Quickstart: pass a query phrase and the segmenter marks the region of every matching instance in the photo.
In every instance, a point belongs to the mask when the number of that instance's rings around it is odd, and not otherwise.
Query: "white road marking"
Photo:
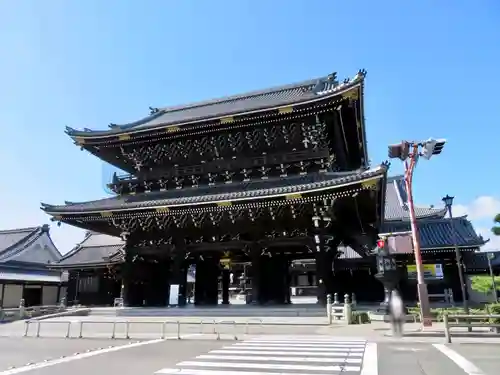
[[[265,338],[256,338],[248,340],[250,342],[288,342],[292,341],[297,342],[318,342],[322,343],[343,344],[365,344],[367,340],[339,340],[328,338],[308,338],[296,337],[292,339],[287,339],[280,337],[271,338],[267,337]]]
[[[367,343],[364,353],[363,361],[361,369],[360,375],[378,375],[378,352],[376,343]]]
[[[263,343],[245,342],[246,343],[236,344],[238,346],[250,346],[259,347],[263,346],[268,347],[307,347],[307,348],[311,347],[324,348],[363,348],[366,346],[357,344],[356,345],[334,344],[313,344],[291,343],[270,343],[272,342],[267,343]]]
[[[289,352],[293,352],[295,351],[300,352],[304,351],[313,352],[323,352],[327,353],[344,352],[347,350],[350,352],[356,352],[363,353],[365,349],[356,347],[355,348],[345,347],[333,347],[335,348],[327,347],[328,348],[320,347],[307,347],[309,346],[301,347],[290,347],[286,345],[274,346],[264,346],[242,345],[236,344],[236,345],[222,348],[229,350],[253,350],[268,351],[285,350],[285,349]]]
[[[281,364],[252,363],[211,362],[185,361],[177,364],[177,366],[194,367],[236,368],[241,369],[245,368],[252,369],[282,370],[312,371],[335,372],[344,371],[360,371],[360,366],[321,366],[303,365]]]
[[[357,342],[341,341],[327,340],[329,341],[323,340],[306,340],[296,339],[298,340],[250,340],[246,342],[251,343],[255,343],[268,344],[272,343],[279,344],[289,344],[292,342],[297,344],[318,345],[333,345],[333,344],[337,345],[360,346],[364,346],[367,342]]]
[[[320,373],[315,372],[313,373],[301,373],[295,372],[291,373],[283,372],[275,373],[277,372],[263,372],[243,371],[221,370],[210,370],[202,369],[204,370],[196,369],[183,369],[167,368],[156,372],[155,374],[167,374],[190,375],[323,375]]]
[[[139,342],[126,344],[124,345],[101,349],[69,356],[47,361],[32,364],[10,369],[4,371],[0,371],[0,375],[13,375],[43,368],[74,361],[99,355],[136,347],[159,343],[171,339],[177,339],[177,336],[173,337],[169,337],[164,339],[158,339]],[[199,334],[191,334],[190,335],[186,335],[183,337],[199,336]]]
[[[471,362],[461,355],[447,346],[443,344],[433,344],[433,346],[450,359],[464,371],[469,375],[485,375],[484,372],[477,367]]]
[[[250,340],[213,350],[206,354],[197,355],[194,359],[178,363],[174,367],[161,369],[155,374],[208,375],[325,375],[340,372],[360,372],[367,341],[348,341],[317,338],[292,337],[288,339],[280,337],[273,340],[267,338]]]
[[[220,349],[211,351],[210,353],[225,354],[238,354],[261,355],[292,355],[296,354],[298,355],[311,357],[318,356],[316,357],[323,356],[329,357],[342,356],[363,357],[363,352],[357,352],[337,351],[333,352],[329,351],[327,352],[301,351],[295,353],[288,351],[269,351],[253,350],[253,348],[250,350],[236,350]]]
[[[196,357],[196,359],[228,360],[243,361],[259,361],[282,362],[320,362],[337,363],[341,363],[360,364],[363,360],[360,358],[329,358],[307,357],[283,357],[259,356],[237,355],[220,355],[204,354]]]

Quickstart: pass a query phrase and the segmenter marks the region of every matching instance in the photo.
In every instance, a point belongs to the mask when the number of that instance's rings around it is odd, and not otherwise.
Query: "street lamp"
[[[456,263],[458,269],[459,279],[461,287],[461,291],[464,311],[467,316],[469,314],[469,310],[467,294],[466,295],[465,281],[462,262],[462,258],[458,247],[455,227],[452,212],[452,208],[454,197],[447,195],[442,199],[448,211],[451,229],[452,233],[453,243],[455,251]]]
[[[422,321],[424,327],[428,327],[432,326],[432,320],[430,312],[430,306],[428,293],[426,284],[425,284],[420,247],[420,241],[417,223],[414,208],[412,184],[414,169],[420,156],[428,160],[433,156],[441,153],[446,142],[446,139],[433,139],[431,138],[426,141],[420,142],[413,142],[403,141],[399,144],[388,145],[388,154],[389,158],[393,159],[397,158],[403,161],[405,169],[405,182],[410,220],[417,275],[417,289],[419,298]]]

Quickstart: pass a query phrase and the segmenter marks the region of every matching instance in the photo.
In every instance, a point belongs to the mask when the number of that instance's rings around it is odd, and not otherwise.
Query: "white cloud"
[[[482,251],[489,251],[500,250],[500,236],[496,236],[491,232],[491,228],[485,227],[479,227],[475,229],[479,235],[482,235],[484,239],[489,239],[489,242],[488,242],[483,246],[481,248]]]
[[[466,205],[462,205],[458,204],[453,206],[453,215],[456,217],[466,215],[469,220],[471,220],[478,234],[483,236],[485,240],[490,240],[480,250],[485,251],[500,250],[500,236],[495,236],[490,229],[494,226],[493,218],[500,213],[500,199],[490,196],[481,196]]]
[[[458,216],[468,215],[468,220],[483,220],[481,219],[493,220],[493,217],[499,213],[500,213],[500,200],[494,197],[488,196],[480,196],[467,205],[462,205],[458,204],[453,206],[453,214],[455,217]]]

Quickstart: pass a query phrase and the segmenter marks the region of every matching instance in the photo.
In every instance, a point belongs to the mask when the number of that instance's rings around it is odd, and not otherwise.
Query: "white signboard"
[[[179,284],[173,284],[171,285],[170,285],[169,304],[170,305],[178,305],[179,299]]]

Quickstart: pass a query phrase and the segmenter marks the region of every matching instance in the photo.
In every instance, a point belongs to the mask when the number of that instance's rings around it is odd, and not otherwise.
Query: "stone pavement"
[[[448,345],[427,343],[393,342],[373,342],[368,339],[337,336],[313,335],[262,335],[242,341],[205,339],[194,336],[187,340],[150,340],[129,342],[120,340],[104,340],[86,339],[82,340],[34,338],[0,338],[0,375],[30,374],[35,375],[97,375],[113,373],[123,375],[150,375],[171,374],[194,375],[317,375],[346,373],[356,375],[400,375],[402,371],[407,375],[441,375],[445,374],[462,375],[497,375],[500,367],[500,344],[456,344]]]

